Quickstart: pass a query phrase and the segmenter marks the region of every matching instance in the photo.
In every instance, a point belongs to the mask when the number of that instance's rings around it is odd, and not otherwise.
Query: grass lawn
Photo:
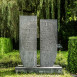
[[[34,73],[28,74],[21,74],[23,73],[16,74],[15,72],[15,68],[13,67],[11,68],[0,68],[0,77],[73,77],[69,74],[71,73],[69,73],[65,70],[63,68],[63,74],[59,75],[61,74],[38,74]]]
[[[16,74],[15,71],[15,66],[18,66],[16,65],[21,64],[20,56],[19,55],[19,51],[15,51],[15,50],[12,52],[7,54],[1,55],[0,56],[0,64],[4,64],[0,66],[0,77],[72,77],[68,71],[66,70],[67,68],[67,62],[68,52],[64,51],[59,51],[57,54],[56,60],[55,64],[60,65],[63,67],[63,74],[59,75],[60,74],[37,74],[33,73],[29,74],[21,74],[23,73]],[[37,55],[37,63],[40,64],[40,53],[38,50]],[[7,64],[7,65],[6,66],[6,64]],[[4,66],[5,66],[5,67],[4,68]],[[12,67],[9,67],[10,66]],[[7,67],[7,68],[6,69],[6,67]]]

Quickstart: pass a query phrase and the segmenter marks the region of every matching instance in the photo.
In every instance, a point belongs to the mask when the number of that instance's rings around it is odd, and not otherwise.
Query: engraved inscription
[[[40,61],[41,59],[40,63],[42,67],[49,67],[53,66],[54,63],[56,58],[57,48],[57,20],[42,20],[41,18],[40,23],[40,51],[41,55],[40,56]]]
[[[37,17],[35,16],[20,16],[20,21],[19,34],[19,42],[20,54],[22,62],[25,67],[36,67],[37,65]]]

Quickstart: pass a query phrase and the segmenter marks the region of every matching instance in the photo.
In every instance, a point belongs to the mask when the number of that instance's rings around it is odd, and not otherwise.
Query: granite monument
[[[25,67],[36,67],[37,65],[37,17],[35,16],[20,16],[20,20],[19,33],[19,47],[21,59],[24,66]]]
[[[56,60],[57,48],[57,20],[53,19],[54,20],[50,19],[41,19],[40,22],[40,67],[37,66],[37,17],[35,16],[20,16],[20,20],[19,33],[19,46],[20,54],[23,65],[19,66],[15,68],[17,74],[19,72],[31,73],[35,72],[36,73],[62,73],[62,67],[55,65],[54,67],[55,58]]]
[[[57,50],[57,20],[49,19],[41,19],[40,22],[40,63],[41,67],[52,67],[54,64],[56,58]]]

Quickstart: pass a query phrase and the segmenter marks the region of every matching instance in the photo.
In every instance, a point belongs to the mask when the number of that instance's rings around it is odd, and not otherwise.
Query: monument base
[[[24,67],[21,65],[17,66],[19,67],[15,67],[16,74],[17,73],[21,72],[26,73],[48,73],[48,74],[52,73],[61,74],[62,72],[62,67],[58,66],[60,65],[55,65],[52,67],[34,67],[30,68]]]

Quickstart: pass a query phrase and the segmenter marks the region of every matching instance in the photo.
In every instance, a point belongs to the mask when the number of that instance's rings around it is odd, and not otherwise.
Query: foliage
[[[0,38],[0,54],[4,55],[2,54],[10,52],[13,50],[13,46],[10,38]]]
[[[17,2],[19,7],[19,11],[23,12],[21,13],[24,14],[24,12],[28,14],[31,13],[36,13],[37,11],[36,12],[38,4],[37,2],[40,0],[17,0]]]
[[[22,14],[26,15],[24,14],[29,15],[30,12],[30,14],[35,13],[36,15],[36,9],[37,9],[36,5],[39,5],[35,2],[38,0],[0,0],[0,37],[8,37],[12,39],[14,39],[15,42],[18,42],[19,38],[19,15],[24,15]]]
[[[18,27],[19,29],[18,25],[19,15],[19,10],[16,0],[11,1],[13,0],[2,0],[0,6],[1,13],[0,11],[1,14],[0,15],[1,20],[0,23],[0,33],[1,35],[0,36],[3,37],[9,37],[13,39],[13,37],[16,41],[18,38]]]
[[[40,28],[39,23],[40,21],[39,20],[42,19],[57,19],[58,21],[58,31],[61,35],[61,33],[60,33],[63,28],[63,27],[67,26],[66,27],[69,25],[66,26],[65,24],[63,26],[63,23],[66,23],[66,24],[69,23],[69,22],[74,20],[75,22],[77,19],[77,9],[76,11],[77,5],[77,0],[0,0],[0,37],[8,37],[12,39],[16,42],[14,45],[17,44],[18,40],[19,42],[19,15],[37,15],[38,19],[38,38],[39,38],[39,32],[40,34],[39,29],[40,29],[39,26]],[[59,44],[60,42],[61,41],[63,40],[60,40],[59,38]],[[66,38],[65,36],[63,39],[64,41],[64,38]],[[66,30],[68,28],[64,29]],[[65,33],[67,34],[66,31]],[[62,36],[64,36],[63,34]],[[62,43],[63,45],[63,42]],[[66,47],[66,44],[65,45]]]
[[[68,52],[69,50],[68,57],[68,65],[69,71],[73,73],[77,73],[77,37],[69,37],[68,46]]]
[[[64,23],[64,22],[61,23],[61,27],[59,32],[58,35],[58,40],[59,38],[58,42],[63,46],[63,50],[68,50],[68,38],[71,36],[77,36],[77,28],[76,24],[77,26],[77,21],[69,21],[68,23]]]

